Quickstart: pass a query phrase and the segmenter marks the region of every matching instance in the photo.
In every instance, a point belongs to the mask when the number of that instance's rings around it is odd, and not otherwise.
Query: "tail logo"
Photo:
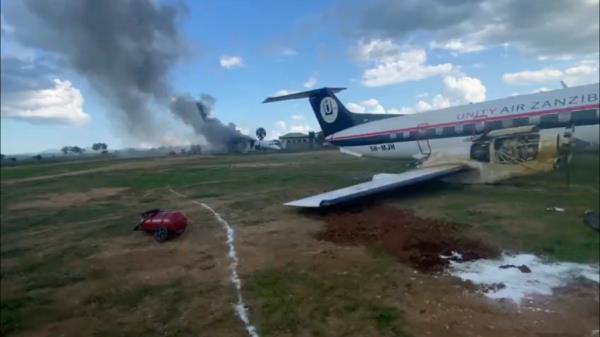
[[[321,100],[320,105],[320,112],[322,117],[324,121],[328,123],[332,123],[336,120],[338,113],[338,105],[336,101],[331,97],[326,97]]]

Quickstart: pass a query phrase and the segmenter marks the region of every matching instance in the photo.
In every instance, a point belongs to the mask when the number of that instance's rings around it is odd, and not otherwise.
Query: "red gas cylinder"
[[[154,234],[154,238],[159,242],[167,240],[170,234],[180,234],[184,232],[188,223],[188,219],[182,212],[169,210],[153,209],[140,214],[142,219],[135,229],[140,230]]]

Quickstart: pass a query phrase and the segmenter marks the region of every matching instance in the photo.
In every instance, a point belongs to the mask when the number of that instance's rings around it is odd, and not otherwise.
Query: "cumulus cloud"
[[[448,63],[436,65],[428,65],[426,51],[422,49],[414,49],[402,50],[402,48],[390,40],[385,40],[375,39],[368,41],[360,41],[358,45],[356,53],[359,59],[370,63],[374,66],[366,70],[363,74],[362,82],[365,86],[374,87],[389,85],[408,81],[419,80],[434,76],[443,75],[452,71],[452,65]]]
[[[72,86],[71,82],[56,79],[52,88],[36,90],[31,90],[8,92],[3,93],[1,108],[1,117],[6,118],[16,119],[34,123],[50,123],[74,125],[82,125],[89,121],[90,116],[83,111],[83,104],[84,100],[79,90]]]
[[[382,114],[386,113],[385,108],[381,105],[377,99],[373,98],[356,103],[351,102],[347,104],[347,108],[351,111],[357,113],[373,113]]]
[[[411,38],[424,33],[430,35],[437,45],[458,51],[474,50],[479,46],[510,44],[528,53],[537,55],[586,54],[599,52],[599,2],[595,0],[558,0],[554,1],[536,0],[527,1],[513,0],[479,0],[462,2],[441,0],[411,0],[403,1],[379,0],[367,5],[356,6],[356,17],[352,17],[352,21],[358,20],[360,29],[364,32],[395,38]]]
[[[317,80],[316,76],[311,76],[303,85],[305,88],[310,89],[315,87],[317,83]]]
[[[463,53],[468,53],[480,51],[484,49],[484,45],[479,45],[472,41],[467,42],[460,39],[453,39],[443,42],[432,41],[429,45],[430,49],[442,49],[451,51],[458,54]]]
[[[453,76],[447,76],[443,78],[446,91],[450,96],[455,98],[460,102],[466,102],[473,103],[485,101],[486,97],[486,88],[479,79],[466,76],[461,76],[457,77]]]
[[[598,60],[585,60],[563,70],[552,68],[545,68],[540,70],[530,71],[524,71],[512,73],[507,73],[503,75],[503,81],[510,84],[521,85],[549,82],[553,81],[557,82],[561,80],[565,81],[568,85],[575,85],[596,82],[599,77],[599,64]]]
[[[563,76],[563,72],[559,70],[555,69],[541,69],[543,70],[529,71],[524,71],[512,73],[507,73],[503,75],[503,79],[506,83],[513,84],[525,84],[545,82],[552,80],[560,80]]]
[[[282,89],[275,92],[274,96],[281,96],[291,94],[292,92],[285,89]]]
[[[354,112],[361,113],[379,113],[402,114],[410,114],[439,109],[462,104],[481,102],[486,99],[486,88],[479,79],[463,75],[448,75],[443,78],[444,89],[444,93],[435,95],[429,100],[421,99],[413,106],[404,106],[397,108],[385,108],[375,99],[366,100],[359,103],[348,103],[347,108]],[[419,98],[424,98],[424,95]]]
[[[244,66],[244,62],[242,58],[238,56],[229,56],[225,55],[220,58],[220,66],[226,69],[230,69],[239,68]]]
[[[438,94],[429,101],[423,100],[419,100],[414,106],[408,107],[404,106],[399,108],[388,109],[388,113],[399,114],[410,114],[422,112],[426,111],[446,108],[452,106],[450,99],[441,94]]]

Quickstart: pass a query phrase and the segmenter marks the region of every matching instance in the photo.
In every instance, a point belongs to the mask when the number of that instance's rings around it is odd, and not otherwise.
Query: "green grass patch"
[[[250,295],[253,305],[251,314],[256,318],[262,336],[275,336],[283,334],[300,335],[308,333],[315,335],[327,335],[331,329],[336,329],[339,335],[367,335],[376,330],[381,336],[408,336],[401,309],[393,306],[382,306],[366,286],[373,270],[363,270],[337,274],[313,275],[307,272],[299,272],[290,267],[280,270],[267,270],[256,273],[247,283],[246,290]],[[340,322],[347,322],[342,326],[336,326]]]

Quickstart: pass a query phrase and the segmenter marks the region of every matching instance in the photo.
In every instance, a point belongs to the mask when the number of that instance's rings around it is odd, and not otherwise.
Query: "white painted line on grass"
[[[231,262],[229,267],[231,272],[230,280],[235,288],[237,296],[237,302],[234,306],[236,314],[241,321],[243,322],[248,333],[252,337],[260,337],[255,327],[250,322],[248,311],[241,292],[242,287],[242,283],[237,270],[239,261],[235,247],[235,231],[223,217],[208,205],[204,203],[195,200],[191,200],[192,202],[201,206],[211,212],[222,226],[226,233],[227,237],[226,243],[228,247],[228,256]],[[185,195],[174,190],[169,186],[169,190],[176,195],[187,198]]]

